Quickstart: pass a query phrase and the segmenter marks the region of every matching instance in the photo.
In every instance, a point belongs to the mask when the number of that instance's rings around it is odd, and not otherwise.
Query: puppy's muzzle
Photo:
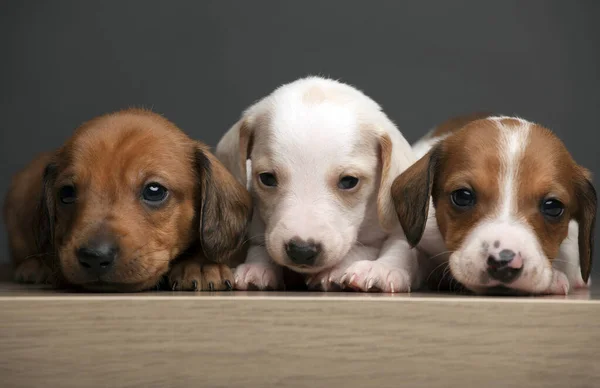
[[[517,254],[513,251],[508,249],[504,249],[496,255],[492,254],[488,256],[487,263],[487,272],[491,277],[504,283],[510,283],[517,279],[521,273],[523,268],[523,260],[520,254]]]
[[[295,265],[302,266],[313,266],[318,256],[321,251],[321,243],[316,243],[310,240],[306,241],[299,239],[292,239],[285,245],[285,249],[286,253],[289,258]]]
[[[84,245],[80,247],[76,250],[76,254],[79,263],[82,270],[90,275],[96,276],[100,276],[105,274],[111,270],[115,262],[119,252],[119,248],[116,242],[108,236],[103,235],[101,236],[97,236],[91,239]]]

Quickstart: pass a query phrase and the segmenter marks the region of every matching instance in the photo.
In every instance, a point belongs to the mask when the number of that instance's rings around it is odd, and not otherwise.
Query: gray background
[[[593,1],[306,1],[30,1],[14,0],[0,3],[0,122],[1,134],[0,195],[4,196],[11,175],[38,152],[61,145],[77,125],[94,116],[128,106],[144,106],[166,115],[192,136],[214,146],[222,134],[238,119],[241,110],[279,85],[309,74],[327,75],[354,84],[378,101],[411,142],[448,116],[481,109],[520,116],[549,126],[564,140],[578,162],[597,173],[600,169],[596,148],[600,102],[600,1]],[[7,252],[4,225],[0,227],[0,252]],[[594,273],[600,274],[600,265],[596,265]]]

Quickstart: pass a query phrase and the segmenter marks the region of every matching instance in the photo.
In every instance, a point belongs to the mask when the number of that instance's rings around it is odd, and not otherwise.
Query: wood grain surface
[[[284,293],[159,293],[128,295],[62,294],[43,290],[3,285],[0,290],[0,387],[379,387],[600,387],[600,302],[586,295],[570,299],[542,298],[486,298],[422,295],[399,295]]]

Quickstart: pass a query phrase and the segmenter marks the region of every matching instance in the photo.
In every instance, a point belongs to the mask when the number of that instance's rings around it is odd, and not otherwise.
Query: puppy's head
[[[440,142],[427,154],[397,178],[391,189],[400,221],[411,244],[416,246],[424,231],[430,196],[435,207],[438,226],[449,250],[451,272],[460,283],[475,291],[482,291],[490,287],[501,286],[527,292],[540,293],[549,288],[552,281],[552,263],[557,257],[560,245],[567,236],[570,219],[579,223],[579,251],[582,280],[587,281],[591,267],[593,243],[593,232],[596,210],[596,193],[589,179],[589,173],[574,161],[561,141],[547,129],[520,119],[500,117],[473,121]]]
[[[56,154],[52,163],[46,168],[44,206],[50,224],[49,233],[59,261],[61,274],[68,283],[90,289],[126,291],[142,290],[155,285],[168,269],[170,261],[199,240],[206,256],[218,261],[226,260],[241,244],[251,210],[250,197],[247,192],[210,153],[207,147],[190,139],[173,124],[159,115],[139,110],[129,110],[96,118],[77,129],[74,135]]]
[[[393,212],[393,205],[388,195],[377,195],[389,192],[393,178],[400,172],[400,165],[409,166],[411,154],[405,155],[399,149],[410,150],[407,143],[376,103],[354,88],[334,81],[317,78],[307,78],[285,85],[246,111],[242,118],[225,136],[217,147],[217,154],[252,191],[260,218],[265,224],[265,241],[267,250],[274,261],[300,272],[316,272],[335,265],[345,256],[356,241],[359,231],[366,226],[378,231],[378,213],[383,227],[391,228],[396,221]]]

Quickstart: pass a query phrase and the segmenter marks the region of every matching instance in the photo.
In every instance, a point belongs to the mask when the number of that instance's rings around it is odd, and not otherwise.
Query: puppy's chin
[[[299,266],[295,265],[289,262],[283,265],[287,266],[286,267],[296,272],[303,274],[315,274],[323,271],[328,268],[330,267],[326,266]]]
[[[295,272],[303,274],[315,274],[334,267],[341,263],[353,246],[357,233],[333,233],[330,231],[326,233],[329,237],[321,243],[321,250],[313,263],[309,265],[299,265],[293,262],[288,256],[285,249],[286,242],[297,236],[302,236],[302,234],[291,233],[287,236],[282,236],[279,231],[287,228],[276,226],[272,229],[267,229],[265,243],[265,247],[270,258],[277,264],[281,266],[286,267]],[[306,240],[317,240],[312,237],[308,238],[300,237]]]
[[[71,286],[75,289],[88,292],[111,293],[126,293],[139,292],[154,289],[161,284],[162,276],[161,276],[138,283],[121,283],[97,281],[79,284],[72,284]]]
[[[163,277],[168,271],[169,267],[168,260],[155,258],[155,260],[145,262],[143,267],[138,264],[132,264],[126,265],[122,263],[105,274],[99,276],[86,273],[86,271],[78,265],[77,258],[73,257],[61,257],[60,263],[63,280],[65,286],[77,289],[94,292],[137,292],[152,289],[161,283]]]
[[[320,257],[314,265],[298,265],[294,263],[286,256],[279,254],[279,252],[272,252],[267,249],[270,257],[277,264],[281,266],[286,267],[295,272],[303,274],[313,274],[318,273],[328,268],[330,266],[320,264]]]
[[[477,287],[470,290],[474,292],[474,293],[478,295],[489,296],[527,296],[532,295],[532,293],[512,288],[508,287],[504,285],[500,285],[492,287],[482,288]]]
[[[295,272],[303,274],[315,274],[326,270],[332,268],[341,263],[351,247],[350,243],[348,248],[343,250],[339,253],[335,252],[330,253],[328,252],[322,252],[316,260],[314,264],[310,265],[297,265],[290,260],[282,249],[274,249],[267,244],[266,248],[272,260],[277,264],[281,266],[286,267]]]
[[[548,265],[538,264],[547,258],[536,257],[526,261],[523,271],[514,281],[507,283],[490,278],[486,272],[482,261],[460,252],[455,252],[450,257],[449,264],[451,276],[466,289],[478,295],[501,296],[526,296],[547,294],[553,279],[553,269]]]

